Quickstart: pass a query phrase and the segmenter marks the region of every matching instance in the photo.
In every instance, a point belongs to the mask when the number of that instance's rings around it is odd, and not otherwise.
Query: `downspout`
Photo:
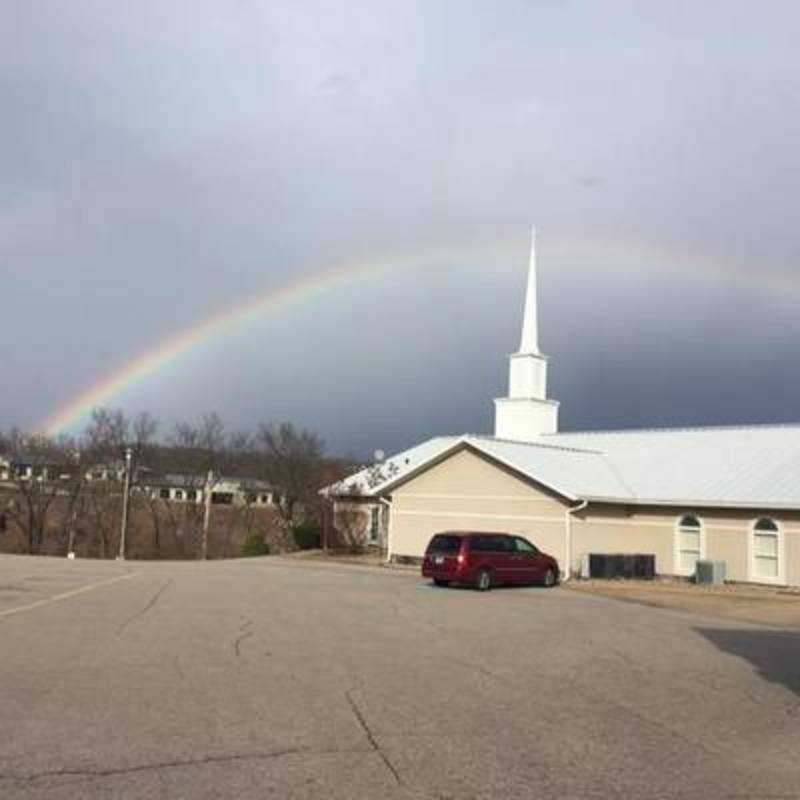
[[[378,500],[387,508],[388,517],[387,528],[387,550],[385,563],[391,563],[391,527],[392,525],[391,502],[382,496],[378,496]]]
[[[564,572],[564,576],[562,580],[565,582],[569,580],[572,569],[572,524],[573,514],[583,510],[588,506],[588,500],[582,500],[578,505],[567,508],[565,512],[565,539],[566,561],[566,568]]]

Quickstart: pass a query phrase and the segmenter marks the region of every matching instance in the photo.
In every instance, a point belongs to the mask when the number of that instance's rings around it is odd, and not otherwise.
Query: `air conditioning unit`
[[[641,579],[650,580],[654,579],[656,573],[655,564],[655,554],[605,554],[589,553],[588,558],[588,572],[590,577],[605,579]]]
[[[725,583],[727,575],[726,561],[698,560],[696,563],[695,582],[700,585],[721,585]]]

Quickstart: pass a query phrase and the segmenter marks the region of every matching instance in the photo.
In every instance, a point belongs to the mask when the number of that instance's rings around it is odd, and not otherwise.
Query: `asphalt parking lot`
[[[500,589],[487,593],[433,588],[413,574],[270,558],[208,563],[87,562],[0,556],[0,798],[448,798],[567,797],[800,798],[800,637],[790,631],[632,604],[562,589]]]

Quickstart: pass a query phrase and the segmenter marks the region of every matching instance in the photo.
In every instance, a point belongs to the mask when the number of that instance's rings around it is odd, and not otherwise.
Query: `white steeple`
[[[521,341],[519,351],[521,353],[538,353],[538,293],[536,259],[536,230],[534,226],[531,233],[531,244],[528,276]]]
[[[495,437],[523,441],[532,441],[542,434],[555,433],[558,429],[558,402],[547,399],[547,358],[539,352],[538,346],[536,240],[535,228],[532,233],[531,251],[521,339],[519,351],[509,356],[509,393],[507,397],[495,399]]]

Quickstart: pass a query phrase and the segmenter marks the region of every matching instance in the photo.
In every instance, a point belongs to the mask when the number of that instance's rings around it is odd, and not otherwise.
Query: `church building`
[[[588,553],[654,554],[657,574],[690,577],[699,558],[725,562],[729,580],[766,584],[800,586],[800,425],[762,425],[609,431],[559,432],[559,404],[547,396],[547,357],[540,352],[538,341],[536,252],[533,239],[519,350],[510,356],[508,396],[495,400],[495,435],[438,436],[386,459],[382,464],[362,471],[325,490],[334,501],[334,520],[363,517],[362,534],[394,560],[418,560],[434,533],[451,530],[508,532],[523,535],[559,561],[563,580],[579,573]]]

